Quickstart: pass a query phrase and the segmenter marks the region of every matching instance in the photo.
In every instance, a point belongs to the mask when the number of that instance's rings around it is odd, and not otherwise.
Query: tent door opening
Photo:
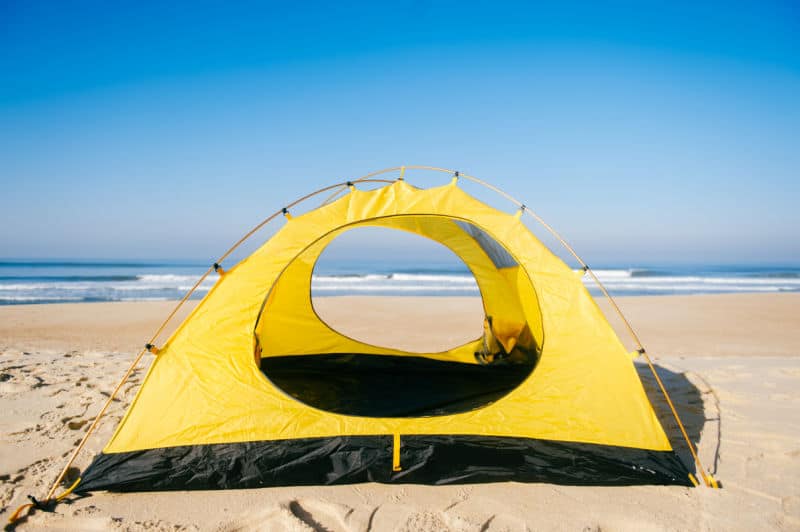
[[[505,396],[525,381],[536,365],[541,347],[541,317],[531,281],[514,257],[493,237],[468,221],[441,216],[419,215],[380,218],[342,227],[315,240],[289,263],[271,288],[255,330],[257,360],[263,374],[278,388],[296,400],[315,408],[340,414],[370,417],[422,417],[453,414],[482,408]],[[454,348],[452,342],[421,352],[407,346],[382,345],[389,342],[368,342],[340,330],[323,318],[314,304],[312,292],[317,263],[330,244],[341,234],[360,227],[388,229],[422,237],[440,246],[465,269],[461,275],[474,277],[473,294],[481,297],[470,339],[462,338]],[[378,328],[391,331],[386,337],[402,337],[403,322],[384,317]],[[346,301],[358,319],[371,320],[367,312],[359,316],[358,298]],[[392,314],[390,297],[379,314]],[[425,328],[437,330],[434,322],[425,324]],[[419,335],[420,331],[408,330],[409,335]]]

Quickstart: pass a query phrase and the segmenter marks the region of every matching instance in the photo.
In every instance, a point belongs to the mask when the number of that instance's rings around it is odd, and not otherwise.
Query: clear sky
[[[491,181],[531,205],[593,262],[800,263],[800,9],[796,2],[645,3],[421,2],[172,2],[4,2],[0,12],[0,257],[212,259],[260,218],[310,190],[390,165],[423,164],[456,168]],[[379,251],[391,243],[372,241]]]

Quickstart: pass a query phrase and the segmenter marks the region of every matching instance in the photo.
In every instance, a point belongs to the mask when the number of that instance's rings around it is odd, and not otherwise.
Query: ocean
[[[7,260],[0,262],[0,305],[72,302],[127,301],[155,301],[180,299],[206,269],[208,265],[197,262],[166,261],[158,262],[119,261],[41,261]],[[695,294],[800,292],[800,267],[720,266],[677,266],[665,267],[621,265],[598,267],[594,270],[613,296]],[[478,290],[473,277],[465,268],[450,264],[434,264],[424,268],[409,267],[406,263],[400,266],[377,262],[328,262],[319,265],[312,280],[312,295],[317,296],[349,295],[462,296],[478,296]],[[193,297],[202,297],[216,283],[217,275],[208,277]],[[583,276],[588,288],[594,295],[599,293],[588,277]]]

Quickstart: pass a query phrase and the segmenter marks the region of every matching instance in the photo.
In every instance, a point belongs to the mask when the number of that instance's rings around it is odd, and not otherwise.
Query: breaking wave
[[[40,303],[104,301],[148,301],[181,299],[206,269],[207,265],[175,265],[126,263],[36,262],[7,262],[0,262],[0,305]],[[642,267],[638,268],[598,268],[593,271],[613,295],[639,295],[792,292],[800,292],[800,268],[727,267],[723,268],[701,267],[665,268]],[[470,271],[451,267],[410,269],[388,267],[384,264],[354,263],[329,271],[316,271],[312,278],[312,294],[319,296],[346,295],[397,295],[478,296],[480,291]],[[198,298],[206,294],[218,279],[215,274],[208,277],[200,286],[193,297]],[[592,293],[597,293],[590,276],[584,274],[582,278]],[[530,272],[535,282],[536,272]]]

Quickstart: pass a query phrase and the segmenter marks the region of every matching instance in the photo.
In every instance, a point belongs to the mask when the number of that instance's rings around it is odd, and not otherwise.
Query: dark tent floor
[[[511,364],[482,365],[439,361],[422,357],[355,354],[326,354],[271,357],[262,358],[261,370],[275,385],[297,400],[315,408],[341,414],[372,417],[416,417],[452,414],[472,410],[486,405],[502,397],[521,384],[533,370],[533,365]]]

